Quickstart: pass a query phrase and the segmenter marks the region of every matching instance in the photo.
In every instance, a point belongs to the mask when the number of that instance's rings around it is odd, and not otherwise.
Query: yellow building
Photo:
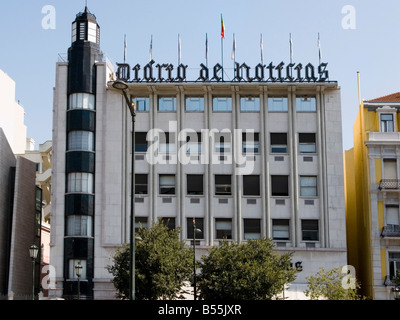
[[[400,266],[400,225],[399,220],[400,188],[400,92],[371,100],[360,102],[359,111],[353,127],[354,147],[344,152],[345,180],[345,194],[348,258],[350,264],[356,268],[356,278],[361,281],[362,293],[375,300],[390,300],[394,298],[392,290],[394,286],[391,280]]]

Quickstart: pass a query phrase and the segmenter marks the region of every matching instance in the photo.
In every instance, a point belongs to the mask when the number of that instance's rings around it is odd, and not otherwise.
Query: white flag
[[[233,41],[232,56],[232,60],[236,60],[235,59],[236,43],[235,34],[233,34]]]
[[[290,63],[294,62],[293,61],[293,43],[291,35],[291,32],[290,35]]]
[[[263,37],[261,33],[260,40],[260,44],[261,60],[262,65],[263,63]]]

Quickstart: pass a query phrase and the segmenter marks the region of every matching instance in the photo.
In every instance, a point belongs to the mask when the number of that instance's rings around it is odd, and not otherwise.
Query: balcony
[[[381,190],[399,190],[400,188],[400,179],[382,179],[380,181],[378,189]]]
[[[400,142],[400,132],[369,132],[369,142]]]
[[[382,228],[381,236],[384,237],[400,237],[400,226],[398,225],[387,225]]]

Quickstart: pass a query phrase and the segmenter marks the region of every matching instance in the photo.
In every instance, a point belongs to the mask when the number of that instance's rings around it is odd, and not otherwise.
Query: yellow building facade
[[[353,127],[354,148],[344,152],[346,221],[347,234],[348,262],[355,267],[357,279],[361,282],[362,294],[376,300],[390,300],[394,298],[392,290],[394,286],[391,280],[400,268],[400,215],[399,211],[400,201],[400,92],[382,97],[360,102],[359,111]]]

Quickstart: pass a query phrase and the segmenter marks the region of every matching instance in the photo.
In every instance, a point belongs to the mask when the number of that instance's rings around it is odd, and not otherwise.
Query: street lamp
[[[196,227],[195,222],[195,218],[193,218],[193,246],[194,256],[193,265],[194,263],[193,276],[194,296],[194,300],[198,299],[197,298],[196,278],[196,255],[195,257],[196,249],[196,232],[201,234],[201,230],[197,228]]]
[[[80,262],[80,260],[77,265],[75,267],[75,271],[78,278],[78,300],[80,300],[80,279],[82,274],[82,270],[83,268]]]
[[[127,83],[121,80],[117,80],[112,83],[113,88],[123,91],[122,92],[129,110],[131,114],[132,122],[132,132],[131,169],[131,206],[130,229],[130,265],[129,288],[129,300],[135,300],[135,213],[134,209],[135,189],[134,191],[135,183],[135,168],[134,164],[135,150],[135,119],[136,115],[135,106],[134,102],[129,99],[126,90],[128,87]]]
[[[32,260],[32,300],[35,300],[35,264],[39,249],[36,245],[32,245],[29,249],[29,253]]]

